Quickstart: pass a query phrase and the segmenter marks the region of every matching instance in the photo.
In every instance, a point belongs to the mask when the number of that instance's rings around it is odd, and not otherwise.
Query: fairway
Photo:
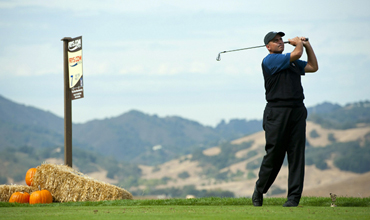
[[[179,206],[169,205],[167,206],[121,206],[75,207],[77,206],[69,207],[14,207],[0,208],[1,219],[92,219],[181,219],[296,219],[369,219],[370,211],[369,207],[343,207],[339,208],[323,207],[309,207],[285,208],[278,206],[255,207],[251,206]]]
[[[0,219],[73,219],[176,219],[283,219],[369,219],[370,213],[370,198],[352,198],[342,197],[337,199],[337,203],[338,207],[330,207],[330,199],[319,197],[303,197],[299,206],[292,208],[281,207],[285,200],[284,198],[265,198],[263,207],[254,207],[249,198],[221,198],[209,197],[211,198],[187,199],[145,200],[123,200],[92,202],[75,202],[44,204],[38,204],[34,205],[0,202]]]

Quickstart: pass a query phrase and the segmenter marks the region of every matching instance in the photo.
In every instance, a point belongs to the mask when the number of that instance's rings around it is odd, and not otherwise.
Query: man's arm
[[[294,49],[291,53],[290,56],[290,62],[292,62],[299,59],[302,56],[303,52],[303,45],[302,38],[296,37],[292,39],[288,39],[289,43],[290,44],[296,47]]]
[[[314,52],[312,47],[309,42],[310,41],[304,41],[303,44],[304,48],[305,46],[307,57],[307,64],[304,70],[306,71],[304,72],[316,72],[318,69],[318,63]]]

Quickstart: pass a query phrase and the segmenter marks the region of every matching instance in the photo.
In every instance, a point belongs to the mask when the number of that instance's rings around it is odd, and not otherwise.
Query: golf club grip
[[[309,41],[309,38],[305,38],[304,42],[305,41]],[[289,43],[289,41],[285,41],[284,43]]]

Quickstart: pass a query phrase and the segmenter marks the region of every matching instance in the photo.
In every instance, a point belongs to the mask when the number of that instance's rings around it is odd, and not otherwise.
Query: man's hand
[[[302,42],[304,47],[311,45],[310,44],[308,40],[304,37],[301,37]]]
[[[302,56],[303,52],[303,46],[302,39],[306,39],[302,37],[296,37],[292,39],[288,39],[289,43],[290,44],[296,47],[295,48],[291,53],[290,56],[290,62],[292,62],[299,59]]]
[[[289,43],[290,44],[294,46],[298,46],[296,45],[301,43],[303,39],[306,39],[303,37],[296,37],[292,39],[288,39]]]

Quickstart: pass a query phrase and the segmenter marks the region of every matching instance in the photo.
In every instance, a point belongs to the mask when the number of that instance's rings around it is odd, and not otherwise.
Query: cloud
[[[62,56],[58,57],[54,55],[61,54],[61,49],[59,49],[50,44],[41,44],[19,45],[13,44],[9,45],[5,44],[3,49],[0,54],[0,60],[1,72],[2,74],[6,73],[11,74],[17,76],[25,76],[40,75],[62,73],[63,69],[62,60]]]
[[[282,30],[287,34],[285,39],[297,36],[308,36],[319,60],[320,71],[316,74],[304,77],[303,81],[307,99],[312,105],[327,100],[336,102],[344,98],[348,101],[369,98],[370,92],[366,83],[370,80],[367,65],[370,61],[369,47],[370,1],[312,1],[308,2],[286,1],[250,1],[240,0],[222,1],[200,0],[146,1],[141,0],[133,1],[71,1],[14,0],[0,2],[0,39],[3,43],[0,49],[0,75],[3,89],[10,98],[14,97],[29,104],[56,111],[62,111],[60,107],[50,101],[59,98],[62,68],[62,42],[59,40],[65,36],[77,37],[83,35],[83,65],[85,85],[85,98],[74,103],[75,107],[88,110],[79,112],[82,121],[107,115],[116,115],[133,108],[161,115],[180,115],[213,124],[215,120],[254,115],[260,115],[265,104],[261,61],[267,53],[266,49],[262,48],[222,54],[220,63],[215,60],[220,51],[263,45],[263,35],[272,30]],[[293,47],[287,44],[286,52],[293,51]],[[97,114],[87,111],[95,107]],[[16,90],[12,82],[17,82]]]
[[[267,1],[256,1],[234,0],[229,1],[197,0],[190,0],[186,1],[180,0],[165,1],[137,0],[133,1],[125,0],[109,0],[105,1],[95,0],[83,0],[79,1],[71,0],[58,1],[36,0],[13,0],[11,1],[0,1],[0,8],[9,9],[9,8],[32,7],[55,9],[80,12],[85,11],[91,11],[117,13],[127,12],[130,13],[160,13],[175,14],[181,11],[188,12],[211,13],[246,13],[246,15],[267,15],[283,17],[294,17],[299,20],[305,20],[314,18],[319,19],[330,17],[341,17],[346,20],[349,17],[354,17],[353,12],[357,12],[355,16],[369,16],[368,9],[370,5],[369,1],[358,0],[337,2],[327,1],[321,1],[317,0],[308,2],[299,2],[291,0],[277,2],[273,0]]]

